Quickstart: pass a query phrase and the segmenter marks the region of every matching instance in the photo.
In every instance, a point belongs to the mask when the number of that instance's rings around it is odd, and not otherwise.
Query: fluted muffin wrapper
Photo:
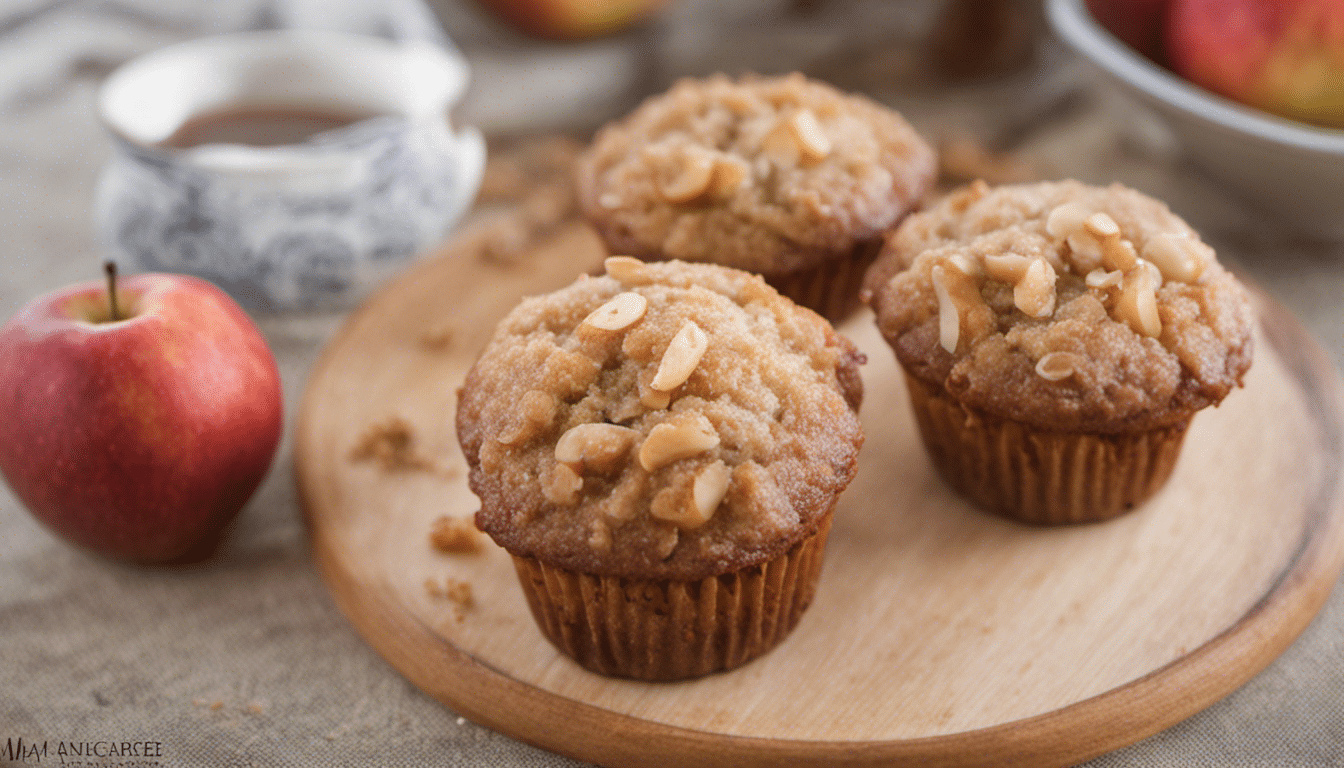
[[[790,633],[814,597],[834,510],[824,514],[817,530],[778,557],[739,570],[694,581],[636,579],[585,574],[551,566],[531,557],[512,556],[520,583],[539,629],[558,649],[589,670],[605,675],[655,681],[686,679],[732,669],[766,653]]]
[[[1154,495],[1168,479],[1176,463],[1191,417],[1174,425],[1130,432],[1104,433],[1041,430],[1023,423],[986,414],[964,405],[941,388],[906,372],[906,379],[920,435],[936,469],[949,485],[980,507],[1007,518],[1034,525],[1059,525],[1102,521],[1121,515]]]
[[[860,307],[859,295],[865,273],[881,251],[882,240],[861,242],[848,254],[827,259],[813,266],[790,272],[762,274],[766,281],[779,292],[801,306],[814,310],[833,323],[840,323]]]

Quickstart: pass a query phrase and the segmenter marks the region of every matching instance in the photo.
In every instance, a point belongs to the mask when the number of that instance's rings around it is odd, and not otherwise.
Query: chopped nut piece
[[[1166,279],[1186,283],[1191,283],[1198,279],[1203,272],[1206,261],[1204,254],[1199,253],[1199,243],[1189,237],[1164,233],[1154,237],[1144,244],[1142,257],[1155,265]]]
[[[474,553],[480,550],[481,545],[479,532],[470,519],[444,515],[437,518],[432,524],[429,537],[431,543],[437,550],[447,553]]]
[[[647,471],[652,472],[675,461],[711,450],[719,444],[720,439],[713,427],[706,418],[697,414],[689,417],[683,416],[658,424],[652,428],[640,448],[638,458],[640,465]]]
[[[938,302],[939,344],[953,354],[963,338],[969,343],[974,343],[991,313],[981,293],[981,278],[964,274],[960,269],[948,269],[945,264],[931,267],[934,274],[932,280]]]
[[[1066,352],[1051,352],[1042,357],[1035,366],[1035,371],[1040,377],[1050,381],[1060,381],[1073,375],[1076,371],[1074,354]]]
[[[614,424],[598,423],[578,424],[566,431],[555,444],[554,454],[556,461],[578,472],[589,470],[604,472],[614,469],[632,446],[639,433],[635,430]]]
[[[1010,253],[999,255],[987,255],[984,259],[985,272],[990,278],[1002,282],[1015,285],[1023,278],[1032,262],[1026,256]]]
[[[1043,257],[1032,261],[1022,278],[1014,287],[1014,305],[1028,315],[1037,318],[1049,316],[1054,310],[1056,297],[1055,292],[1056,274],[1052,266]]]
[[[641,385],[640,390],[640,403],[647,408],[654,410],[659,410],[667,408],[670,405],[671,397],[670,393],[656,390]]]
[[[1056,238],[1065,239],[1082,230],[1084,222],[1090,215],[1090,211],[1080,203],[1072,202],[1062,204],[1051,210],[1047,217],[1046,226],[1047,233]]]
[[[1102,242],[1089,233],[1081,229],[1068,236],[1066,240],[1071,252],[1071,260],[1079,272],[1085,273],[1102,265]]]
[[[815,163],[827,157],[832,150],[832,144],[814,113],[807,109],[802,109],[792,115],[789,121],[789,126],[798,143],[803,160],[808,163]]]
[[[693,530],[702,526],[712,517],[726,494],[732,474],[723,461],[716,461],[700,471],[690,486],[680,485],[665,488],[656,495],[649,506],[649,513],[654,518],[671,524],[682,530]]]
[[[1137,252],[1131,242],[1117,237],[1113,237],[1103,240],[1101,245],[1102,255],[1102,265],[1109,270],[1118,270],[1126,272],[1134,268],[1138,260]]]
[[[959,253],[953,255],[947,259],[947,264],[953,267],[968,277],[979,278],[984,272],[984,270],[979,262],[963,254]]]
[[[1154,282],[1150,270],[1144,268],[1135,270],[1125,275],[1114,311],[1118,318],[1129,325],[1135,332],[1154,338],[1160,336],[1162,328],[1157,306]]]
[[[692,489],[692,500],[691,511],[695,513],[694,524],[686,527],[697,527],[708,521],[713,515],[725,496],[730,483],[731,471],[723,461],[715,461],[700,472],[695,478]]]
[[[801,152],[797,139],[792,129],[786,123],[780,122],[763,137],[761,148],[762,155],[770,161],[786,167],[791,167],[797,165]]]
[[[955,353],[959,339],[960,331],[960,321],[958,309],[953,301],[946,285],[946,280],[943,267],[935,265],[932,269],[932,281],[938,303],[940,340],[941,346],[949,353]]]
[[[954,211],[960,213],[964,212],[972,205],[989,194],[990,188],[984,179],[976,178],[974,181],[949,195],[947,199],[947,204]]]
[[[582,490],[583,478],[570,465],[563,463],[557,463],[551,470],[542,486],[543,493],[546,499],[552,503],[564,506],[571,506],[577,503],[579,494]]]
[[[1161,287],[1164,281],[1162,273],[1156,265],[1143,259],[1136,259],[1136,267],[1143,268],[1149,272],[1154,290]]]
[[[691,483],[685,482],[679,482],[661,489],[657,492],[647,506],[650,517],[657,521],[675,526],[686,517],[691,514],[690,509],[693,504],[691,500]]]
[[[728,197],[741,188],[749,173],[749,166],[741,160],[730,156],[724,156],[716,159],[711,186],[711,193],[718,197]]]
[[[619,294],[588,315],[582,323],[599,329],[611,331],[622,330],[635,323],[644,316],[648,303],[645,297],[637,293],[624,292]]]
[[[603,421],[616,424],[626,424],[646,414],[649,408],[641,403],[637,392],[633,394],[623,394],[608,401],[600,412]],[[599,418],[595,414],[592,418]]]
[[[1113,218],[1103,212],[1097,212],[1086,218],[1083,223],[1083,228],[1099,240],[1120,236],[1121,232],[1120,228]]]
[[[638,379],[638,391],[640,391],[640,405],[653,410],[661,410],[672,404],[672,393],[653,389],[648,384],[654,380],[647,370],[643,370]]]
[[[1085,283],[1089,288],[1102,289],[1106,289],[1120,286],[1123,278],[1123,274],[1120,270],[1106,271],[1105,269],[1097,268],[1088,273],[1085,278]]]
[[[689,202],[699,197],[708,190],[715,167],[714,157],[704,150],[682,152],[677,167],[672,178],[660,180],[659,192],[667,201],[675,204]]]
[[[702,358],[708,346],[708,336],[694,321],[686,320],[673,337],[663,355],[656,373],[650,385],[652,389],[668,392],[683,384],[691,375]]]
[[[612,256],[604,260],[604,267],[607,275],[624,284],[631,285],[647,284],[650,280],[644,262],[630,256]]]

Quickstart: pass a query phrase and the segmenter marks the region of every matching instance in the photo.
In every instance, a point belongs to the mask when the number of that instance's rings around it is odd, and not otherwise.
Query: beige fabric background
[[[0,485],[0,741],[160,741],[163,765],[563,766],[577,764],[474,725],[418,692],[360,640],[334,606],[309,559],[295,495],[288,436],[270,475],[213,560],[186,570],[143,570],[105,561],[56,541]],[[683,74],[801,69],[892,103],[929,136],[943,140],[965,133],[1026,160],[1044,177],[1071,176],[1094,182],[1119,180],[1166,199],[1232,262],[1290,308],[1339,363],[1344,359],[1344,246],[1305,242],[1232,199],[1185,162],[1159,124],[1105,85],[1037,26],[996,40],[1031,46],[1031,59],[988,78],[955,81],[920,53],[943,4],[913,0],[824,0],[820,2],[681,0],[651,27],[613,40],[572,47],[533,45],[495,28],[462,0],[440,0],[432,9],[472,62],[476,85],[465,116],[495,134],[565,128],[584,131]],[[192,35],[247,25],[265,10],[261,4],[197,4],[189,2],[34,2],[0,1],[0,318],[39,293],[96,275],[100,251],[92,236],[89,211],[94,180],[110,149],[92,113],[95,87],[110,68],[135,53]],[[1344,766],[1344,591],[1337,590],[1324,611],[1280,660],[1225,701],[1158,736],[1092,762],[1091,766]],[[259,317],[282,368],[289,419],[296,410],[308,370],[342,316]],[[395,17],[414,33],[425,32],[418,7],[406,2]],[[977,47],[962,50],[962,64],[974,64]],[[1035,19],[1036,8],[1023,1],[1017,8]]]

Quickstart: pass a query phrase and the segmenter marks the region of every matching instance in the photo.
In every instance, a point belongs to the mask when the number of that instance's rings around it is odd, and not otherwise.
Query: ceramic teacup
[[[466,87],[467,65],[455,52],[425,42],[397,43],[371,37],[328,32],[286,30],[230,34],[190,41],[147,54],[118,69],[100,88],[98,107],[116,150],[100,181],[95,204],[96,226],[107,244],[131,271],[181,272],[210,279],[251,309],[278,310],[346,308],[441,237],[474,199],[484,165],[485,145],[479,130],[452,128],[447,113]]]

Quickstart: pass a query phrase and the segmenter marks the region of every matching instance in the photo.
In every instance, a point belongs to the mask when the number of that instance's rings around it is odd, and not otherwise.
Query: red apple
[[[1302,121],[1344,128],[1344,3],[1339,0],[1174,0],[1167,30],[1168,56],[1176,72],[1200,86],[1251,106]]]
[[[1163,33],[1170,0],[1086,0],[1086,6],[1095,19],[1106,29],[1122,41],[1152,60],[1163,62]]]
[[[282,399],[277,365],[264,339],[246,314],[226,295],[208,282],[187,276],[148,274],[125,279],[117,287],[118,320],[111,317],[106,286],[96,283],[73,286],[34,299],[0,328],[0,471],[31,514],[72,542],[111,556],[142,562],[170,562],[198,559],[212,550],[222,531],[252,495],[271,464],[282,428]]]
[[[554,40],[574,40],[590,38],[614,33],[650,15],[668,0],[478,0],[482,6],[520,31],[538,38]]]

